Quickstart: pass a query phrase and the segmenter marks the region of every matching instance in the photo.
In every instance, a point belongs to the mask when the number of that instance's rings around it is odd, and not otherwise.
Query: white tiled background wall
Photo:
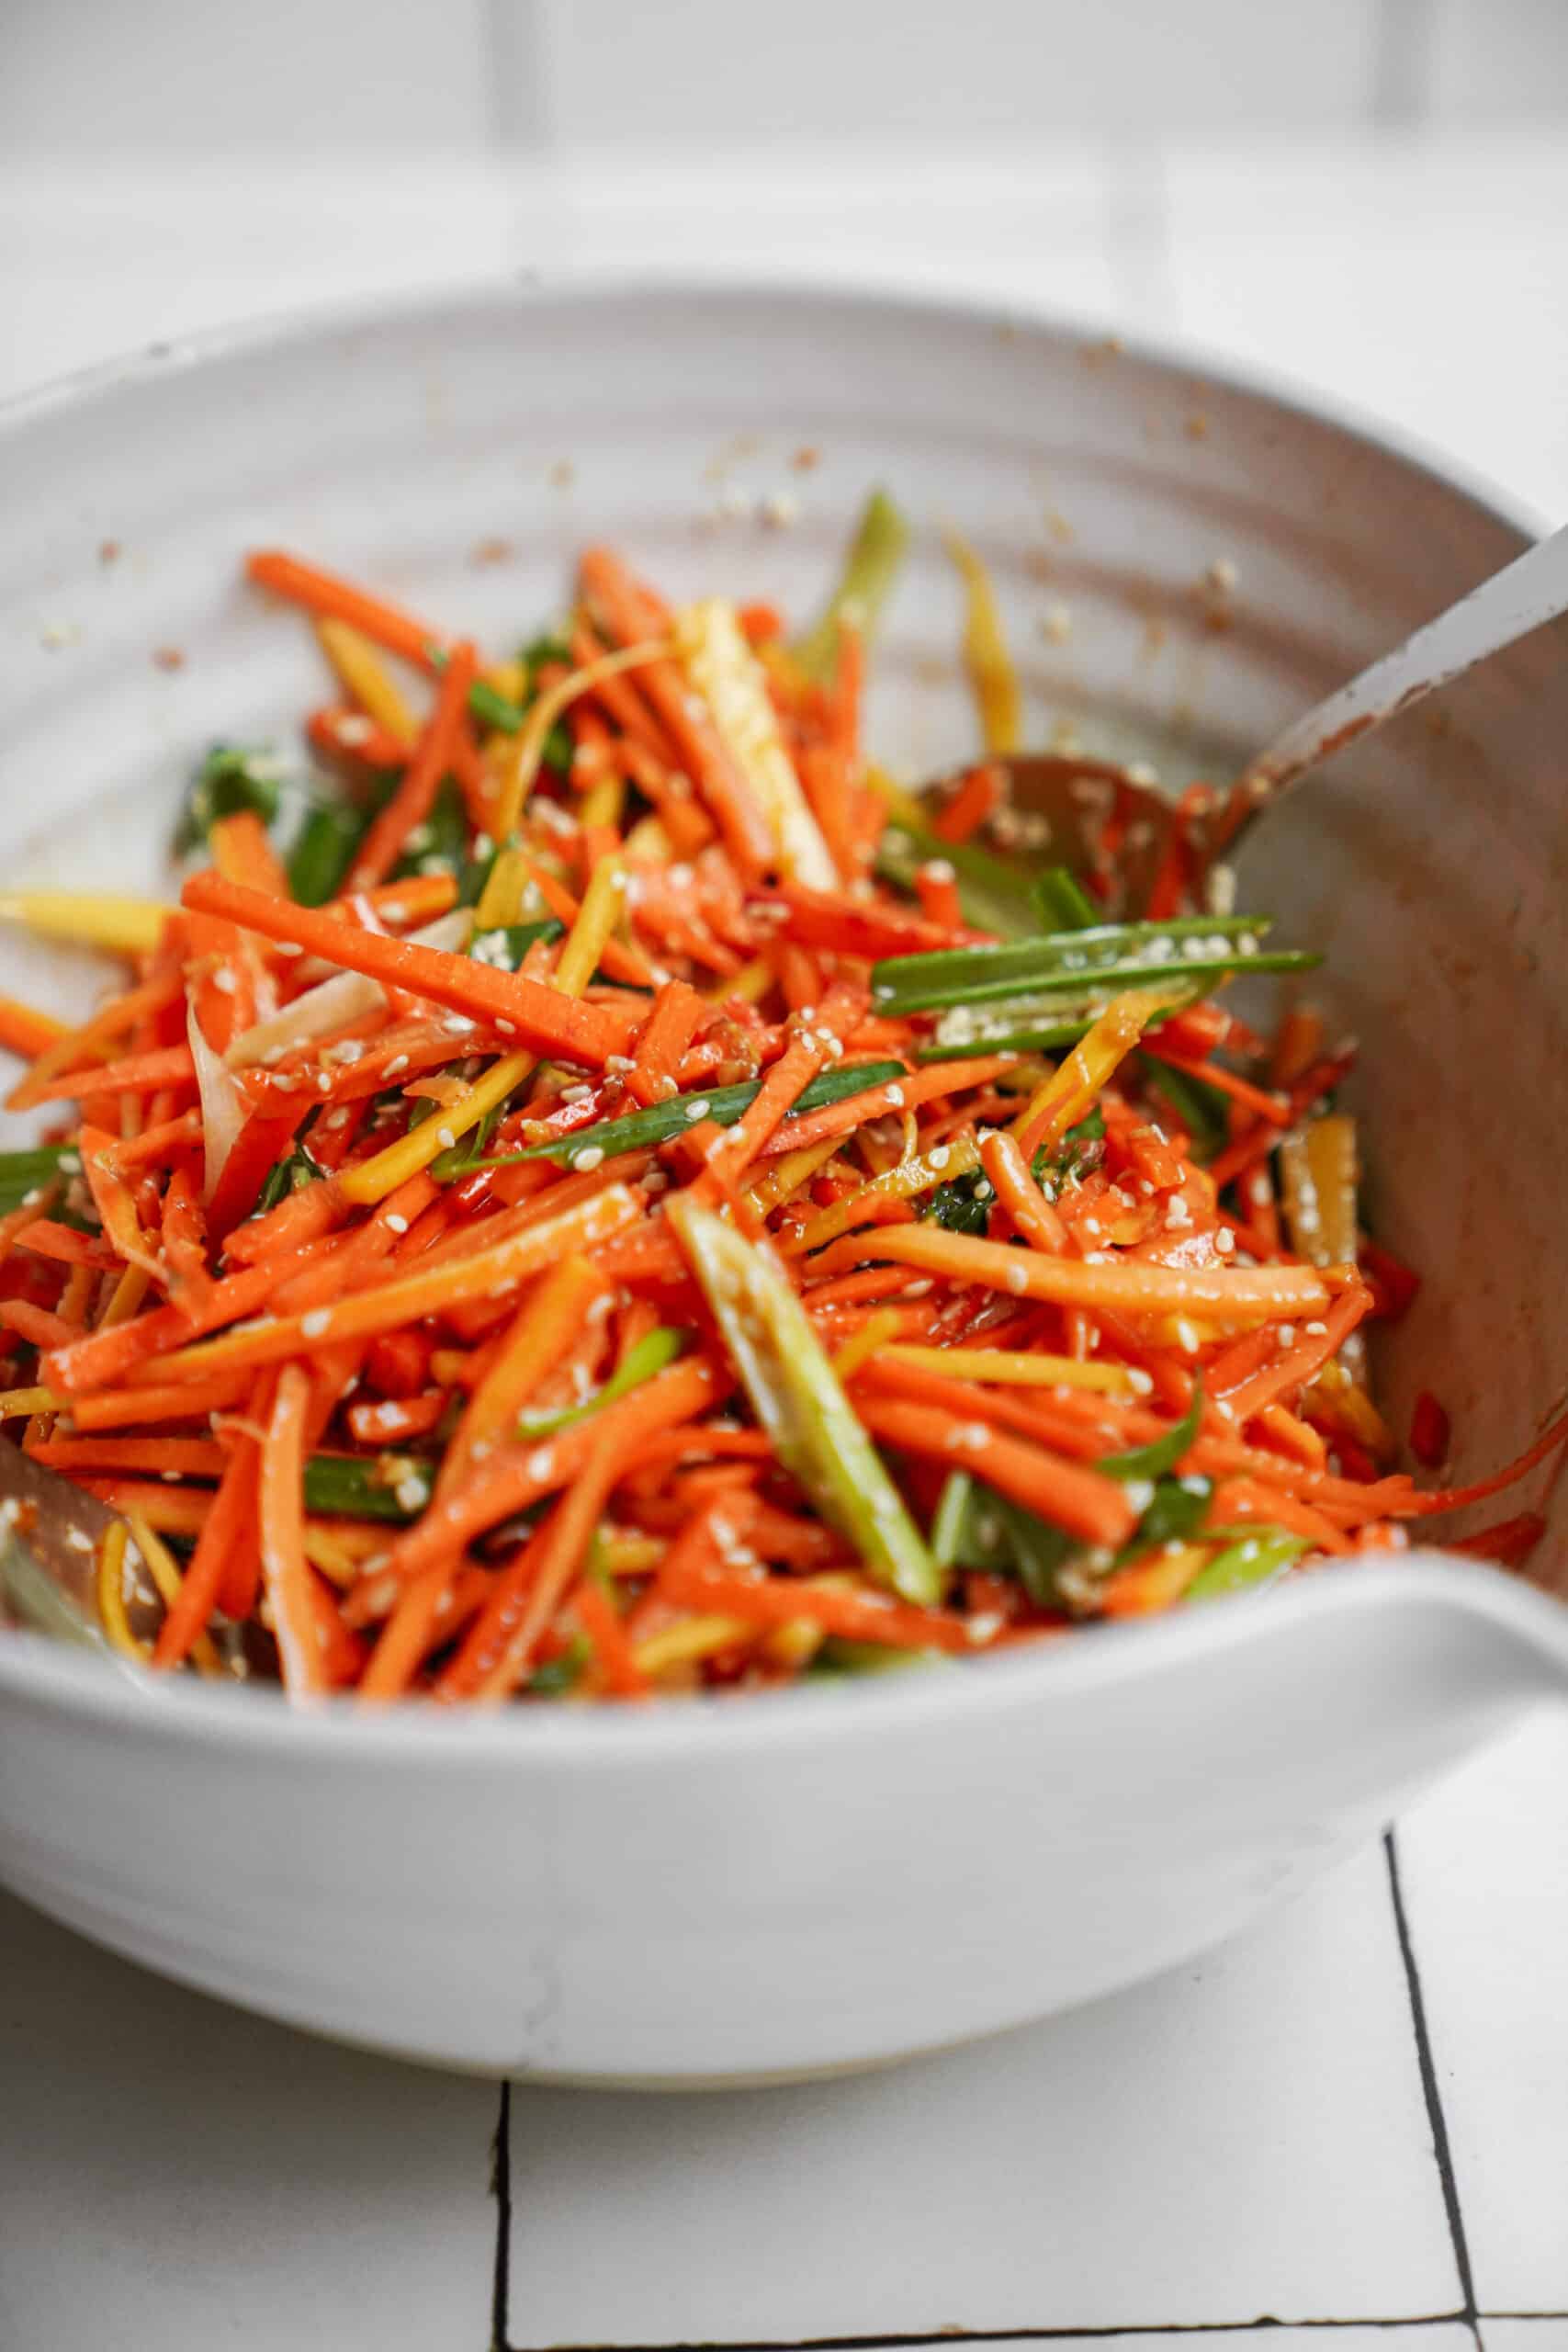
[[[1374,121],[1447,126],[1560,117],[1568,104],[1568,13],[1558,0],[1316,0],[1309,9],[1254,0],[973,0],[964,7],[860,0],[796,0],[782,10],[738,9],[731,0],[304,0],[136,1],[7,0],[0,154],[72,155],[400,151],[675,150],[822,140],[1010,141],[1031,148],[1057,138],[1133,140],[1149,132],[1350,128]]]
[[[281,306],[532,266],[803,270],[1029,298],[1109,325],[1181,334],[1224,356],[1292,374],[1457,451],[1538,510],[1568,509],[1568,308],[1562,300],[1568,104],[1568,0],[790,0],[773,10],[721,0],[0,0],[0,393],[133,345]]]
[[[0,2352],[480,2352],[487,2342],[734,2346],[1114,2338],[1119,2352],[1149,2352],[1190,2327],[1216,2350],[1568,2352],[1568,1729],[1551,1721],[1480,1763],[1373,1852],[1225,1953],[1075,2018],[882,2078],[766,2097],[652,2101],[515,2089],[491,2175],[497,2092],[312,2044],[141,1976],[0,1899]],[[707,0],[0,0],[0,394],[142,342],[281,306],[530,266],[780,269],[982,290],[1150,334],[1176,334],[1380,413],[1557,520],[1568,515],[1568,0],[786,0],[773,9]]]

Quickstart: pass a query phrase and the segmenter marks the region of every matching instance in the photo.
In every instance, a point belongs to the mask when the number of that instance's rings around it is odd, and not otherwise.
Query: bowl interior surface
[[[0,429],[0,838],[7,885],[172,891],[167,837],[186,781],[212,741],[272,742],[307,772],[299,722],[327,684],[309,628],[243,585],[241,557],[258,544],[293,548],[502,652],[563,608],[578,548],[608,537],[673,595],[720,592],[812,612],[867,487],[886,483],[916,524],[912,557],[874,661],[868,740],[884,763],[910,780],[950,767],[978,741],[957,658],[963,599],[941,534],[955,524],[991,565],[1026,692],[1031,740],[1152,761],[1170,783],[1229,772],[1288,718],[1518,551],[1522,532],[1481,500],[1381,443],[1181,362],[1130,353],[1025,319],[866,297],[688,288],[523,288],[241,336],[143,358],[84,390],[21,404]],[[1241,902],[1277,913],[1282,937],[1327,951],[1312,991],[1364,1048],[1349,1097],[1365,1122],[1369,1217],[1427,1278],[1416,1309],[1380,1346],[1385,1409],[1402,1429],[1416,1387],[1434,1386],[1453,1416],[1458,1476],[1494,1466],[1527,1442],[1568,1377],[1562,1311],[1568,1261],[1556,1160],[1568,1123],[1568,1002],[1560,911],[1568,880],[1568,666],[1562,626],[1541,632],[1338,762],[1259,833],[1243,863]],[[110,975],[88,959],[0,937],[0,991],[85,1012]],[[1567,1590],[1560,1523],[1540,1576]]]

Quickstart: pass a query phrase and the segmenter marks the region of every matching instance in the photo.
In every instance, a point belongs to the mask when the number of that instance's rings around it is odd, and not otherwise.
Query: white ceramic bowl
[[[1515,1580],[1430,1556],[1318,1574],[1282,1591],[925,1677],[649,1712],[536,1711],[478,1718],[291,1712],[276,1695],[152,1683],[19,1636],[0,1643],[0,1877],[66,1922],[172,1975],[314,2030],[454,2065],[649,2082],[762,2076],[875,2062],[1040,2016],[1185,1958],[1371,1834],[1428,1781],[1531,1703],[1568,1687],[1568,1611]],[[0,826],[10,879],[152,885],[182,779],[213,736],[288,735],[318,681],[307,632],[239,584],[247,544],[288,543],[497,642],[559,606],[575,548],[607,534],[675,591],[718,586],[808,606],[868,482],[886,481],[922,526],[875,678],[872,739],[913,772],[948,763],[972,741],[953,665],[959,597],[934,526],[959,520],[994,566],[1024,663],[1037,731],[1070,719],[1091,747],[1155,755],[1173,776],[1235,755],[1518,548],[1524,534],[1475,495],[1375,440],[1172,359],[1089,347],[1071,332],[961,309],[807,292],[526,288],[161,350],[13,409],[0,431]],[[1330,950],[1333,1002],[1366,1043],[1361,1091],[1379,1227],[1430,1273],[1382,1368],[1395,1421],[1434,1364],[1471,1472],[1524,1442],[1568,1370],[1559,1161],[1568,1101],[1562,939],[1568,668],[1544,632],[1320,779],[1249,851],[1244,894]],[[0,988],[91,994],[76,965],[6,946]],[[758,497],[797,495],[798,521],[768,528]],[[1220,557],[1238,568],[1228,596],[1201,583]]]

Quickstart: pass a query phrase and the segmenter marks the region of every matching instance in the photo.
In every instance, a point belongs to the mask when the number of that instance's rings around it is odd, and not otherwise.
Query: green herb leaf
[[[625,1361],[596,1393],[578,1406],[538,1419],[525,1416],[517,1428],[520,1441],[547,1437],[583,1420],[652,1378],[682,1355],[690,1335],[683,1330],[661,1327],[647,1333],[628,1352]]]
[[[1189,1540],[1201,1529],[1213,1498],[1213,1482],[1204,1476],[1190,1476],[1179,1478],[1167,1476],[1156,1480],[1154,1497],[1144,1512],[1134,1534],[1117,1555],[1116,1566],[1121,1566],[1148,1551],[1170,1543]]]
[[[806,1668],[807,1679],[829,1680],[906,1671],[909,1668],[945,1665],[949,1662],[944,1653],[932,1649],[910,1648],[829,1635],[823,1640]]]
[[[477,1166],[494,1167],[544,1158],[573,1164],[584,1151],[597,1150],[606,1157],[657,1147],[706,1117],[725,1126],[737,1122],[760,1091],[760,1081],[744,1081],[737,1085],[673,1096],[669,1101],[612,1121],[602,1122],[547,1143],[479,1161]],[[796,1114],[825,1107],[906,1075],[902,1063],[886,1061],[832,1069],[822,1072],[807,1085],[792,1108]]]
[[[431,1463],[401,1454],[366,1458],[331,1453],[316,1453],[306,1464],[303,1487],[306,1510],[323,1516],[343,1516],[405,1523],[418,1517],[429,1500],[435,1473]],[[419,1502],[412,1503],[413,1488],[419,1489]]]
[[[395,881],[445,867],[457,875],[466,864],[469,832],[466,807],[457,785],[449,777],[444,779],[424,821],[411,832],[405,853],[393,867],[390,878]]]
[[[339,892],[372,820],[371,812],[343,802],[317,802],[308,811],[289,852],[287,869],[291,896],[297,903],[310,907],[321,906]]]
[[[1192,1141],[1193,1155],[1201,1164],[1213,1157],[1224,1146],[1229,1136],[1228,1100],[1221,1091],[1187,1072],[1149,1056],[1138,1056],[1145,1083],[1167,1100]]]
[[[558,1656],[535,1668],[523,1687],[525,1692],[537,1696],[558,1696],[574,1687],[593,1657],[592,1645],[585,1633],[575,1634]]]
[[[987,1233],[994,1193],[982,1170],[976,1170],[937,1186],[931,1194],[924,1221],[934,1222],[947,1230],[981,1238]]]
[[[1187,1589],[1183,1598],[1186,1602],[1211,1600],[1273,1580],[1312,1547],[1308,1539],[1281,1529],[1262,1525],[1213,1557]]]
[[[303,1138],[298,1140],[289,1153],[274,1164],[264,1182],[252,1215],[258,1217],[276,1207],[285,1197],[321,1177],[326,1171],[314,1159]]]
[[[276,815],[280,800],[276,755],[264,748],[217,745],[209,752],[187,793],[175,837],[175,855],[185,856],[206,842],[211,826],[221,819],[248,810],[268,826]]]
[[[470,942],[468,952],[472,958],[503,970],[517,971],[530,946],[541,939],[551,942],[563,935],[564,926],[556,917],[539,921],[501,927],[476,933]]]
[[[972,842],[951,845],[928,830],[900,818],[886,826],[877,850],[876,869],[881,877],[913,897],[917,868],[932,859],[942,859],[953,868],[962,915],[968,925],[1012,940],[1023,940],[1039,933],[1039,917],[1028,872],[1011,865]]]
[[[1069,868],[1058,865],[1047,868],[1032,885],[1034,899],[1049,933],[1098,928],[1101,922],[1101,914]]]
[[[1090,930],[1068,930],[1010,944],[957,948],[884,959],[872,968],[873,997],[879,1010],[894,1015],[1058,993],[1068,996],[1158,979],[1210,978],[1234,972],[1289,971],[1308,968],[1322,959],[1305,951],[1265,952],[1258,944],[1269,929],[1269,918],[1191,918],[1152,923],[1100,924]]]
[[[1181,1419],[1161,1436],[1142,1446],[1120,1453],[1100,1457],[1093,1466],[1101,1473],[1125,1482],[1159,1479],[1173,1471],[1195,1442],[1201,1421],[1203,1400],[1201,1378],[1195,1376],[1191,1404]]]
[[[22,1206],[30,1193],[49,1188],[81,1171],[81,1153],[71,1144],[0,1153],[0,1214],[8,1214]]]

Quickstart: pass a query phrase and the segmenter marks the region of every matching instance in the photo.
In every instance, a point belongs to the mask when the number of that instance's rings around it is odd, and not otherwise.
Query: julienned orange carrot
[[[643,1107],[649,1107],[678,1091],[681,1058],[702,1025],[710,1016],[710,1007],[686,981],[671,978],[660,988],[638,1041],[632,1066],[626,1076],[627,1090]]]
[[[83,1433],[175,1420],[206,1421],[212,1413],[230,1410],[248,1390],[252,1375],[242,1371],[207,1383],[186,1382],[103,1391],[73,1398],[71,1411],[73,1428]]]
[[[1191,1269],[1116,1261],[1111,1251],[1100,1261],[1051,1258],[923,1224],[877,1232],[874,1255],[963,1283],[1092,1310],[1101,1306],[1138,1314],[1186,1314],[1195,1310],[1228,1313],[1245,1319],[1273,1319],[1325,1313],[1330,1297],[1325,1283],[1337,1271],[1292,1265]],[[817,1261],[825,1266],[847,1247],[865,1254],[862,1243],[836,1244]]]
[[[193,1539],[200,1535],[214,1504],[213,1490],[110,1474],[80,1473],[74,1482],[120,1515],[139,1511],[158,1532]]]
[[[500,1340],[490,1371],[475,1386],[467,1408],[451,1437],[435,1486],[436,1499],[451,1495],[478,1449],[491,1450],[496,1442],[514,1439],[518,1414],[567,1350],[574,1335],[599,1299],[608,1304],[611,1294],[604,1278],[585,1258],[570,1254],[528,1292]]]
[[[533,1442],[499,1449],[475,1471],[459,1493],[434,1506],[394,1544],[373,1583],[351,1599],[347,1612],[351,1623],[372,1621],[383,1583],[390,1594],[435,1558],[454,1555],[483,1531],[525,1510],[575,1478],[604,1433],[624,1461],[648,1438],[694,1419],[723,1394],[726,1383],[706,1362],[694,1359],[674,1366],[591,1419]]]
[[[51,1439],[28,1444],[25,1450],[48,1467],[87,1474],[124,1473],[163,1478],[174,1476],[201,1481],[217,1481],[222,1476],[227,1458],[225,1448],[213,1439],[142,1436],[114,1438],[95,1435]]]
[[[930,1648],[959,1653],[986,1646],[995,1633],[957,1615],[905,1603],[871,1589],[854,1591],[804,1580],[781,1580],[722,1566],[679,1566],[660,1571],[660,1589],[667,1598],[699,1613],[732,1617],[767,1630],[792,1624],[807,1624],[850,1640],[873,1642],[900,1648]]]
[[[276,549],[254,552],[245,565],[252,580],[311,612],[344,621],[374,641],[423,669],[434,669],[446,642],[440,634],[392,605],[321,569]]]
[[[186,1374],[202,1379],[237,1366],[282,1363],[317,1348],[390,1330],[465,1300],[505,1291],[565,1252],[604,1242],[639,1215],[639,1204],[625,1187],[612,1186],[587,1203],[456,1263],[446,1262],[298,1313],[267,1317],[250,1326],[164,1355],[153,1369],[160,1380]]]
[[[929,1101],[981,1085],[1012,1067],[1017,1057],[1005,1054],[975,1060],[944,1063],[917,1071],[836,1104],[787,1118],[775,1129],[760,1156],[769,1158],[807,1148],[833,1136],[851,1134],[871,1119],[923,1106]]]
[[[1125,1487],[1082,1465],[1073,1464],[1001,1434],[987,1421],[955,1419],[952,1414],[927,1407],[874,1397],[862,1403],[861,1416],[874,1434],[894,1446],[976,1475],[1041,1516],[1097,1545],[1117,1545],[1128,1539],[1138,1518]]]
[[[184,902],[203,911],[220,914],[266,936],[470,1016],[476,1016],[537,1051],[601,1068],[609,1053],[624,1052],[633,1035],[633,1023],[600,1006],[570,999],[547,986],[457,955],[353,928],[321,910],[295,907],[227,883],[213,874],[197,874],[184,886]]]
[[[702,697],[694,695],[676,662],[649,662],[637,672],[641,688],[668,731],[697,790],[718,826],[730,856],[743,881],[752,881],[774,862],[776,852],[772,833],[749,782],[739,770]],[[614,642],[625,648],[667,634],[672,618],[667,606],[631,574],[613,551],[597,547],[585,551],[580,561],[580,576],[589,611]]]
[[[439,1698],[468,1697],[493,1703],[511,1696],[529,1668],[548,1624],[576,1579],[618,1473],[614,1436],[590,1423],[586,1457],[575,1479],[556,1502],[523,1556],[515,1589],[502,1577],[436,1687]]]
[[[636,1658],[618,1613],[602,1589],[585,1578],[570,1604],[592,1645],[606,1690],[619,1698],[645,1698],[652,1687]]]
[[[195,1069],[189,1046],[176,1045],[127,1057],[117,1062],[95,1065],[51,1079],[37,1087],[30,1095],[31,1103],[103,1097],[114,1093],[151,1093],[162,1088],[195,1084]]]
[[[218,870],[230,879],[283,898],[290,896],[287,873],[261,820],[252,809],[243,809],[220,820],[211,827],[209,841]]]
[[[1048,1255],[1059,1256],[1067,1249],[1068,1237],[1061,1217],[1037,1184],[1015,1137],[1004,1129],[992,1129],[981,1148],[981,1163],[1002,1205],[1025,1240]]]
[[[1371,1303],[1370,1292],[1358,1282],[1339,1295],[1314,1330],[1304,1330],[1291,1346],[1276,1348],[1272,1363],[1266,1363],[1221,1400],[1221,1409],[1239,1427],[1252,1416],[1314,1376],[1334,1356],[1365,1316]]]
[[[401,1695],[412,1679],[423,1657],[444,1602],[455,1577],[451,1563],[439,1561],[405,1587],[383,1628],[358,1685],[358,1696],[366,1701],[385,1702]]]
[[[897,1014],[897,958],[921,954],[926,1001],[947,957],[957,1005],[984,969],[987,936],[963,921],[980,868],[959,849],[890,887],[928,823],[863,762],[862,634],[840,598],[837,660],[784,650],[784,619],[713,600],[676,613],[604,548],[584,556],[566,645],[480,671],[477,650],[354,584],[275,550],[252,559],[254,580],[359,635],[330,631],[359,709],[310,722],[352,793],[379,766],[392,793],[323,904],[295,904],[267,827],[248,809],[211,826],[211,861],[166,921],[83,899],[83,935],[130,941],[140,959],[121,990],[78,1027],[0,1001],[0,1043],[31,1057],[14,1100],[58,1106],[49,1150],[7,1163],[16,1207],[0,1215],[0,1342],[25,1447],[147,1528],[196,1542],[186,1575],[165,1564],[160,1662],[226,1669],[209,1621],[234,1620],[251,1666],[276,1647],[288,1690],[526,1703],[564,1687],[598,1699],[772,1683],[862,1644],[960,1653],[1060,1634],[1069,1621],[1028,1599],[1021,1510],[1068,1545],[1073,1610],[1122,1617],[1180,1605],[1237,1522],[1322,1558],[1374,1556],[1416,1519],[1481,1500],[1568,1451],[1568,1414],[1495,1477],[1421,1495],[1365,1395],[1356,1325],[1409,1306],[1416,1279],[1369,1243],[1358,1266],[1311,1266],[1269,1157],[1350,1065],[1303,1010],[1271,1040],[1195,990],[1180,929],[1151,941],[1150,984],[1114,996],[1067,1053],[932,1055],[936,1013]],[[1203,1165],[1134,1047],[1230,1097],[1235,1137]],[[936,820],[1018,862],[978,770]],[[1139,1532],[1158,1476],[1184,1479],[1199,1521],[1173,1546]],[[981,1527],[951,1517],[990,1487],[998,1561],[985,1575],[937,1566]],[[1182,915],[1201,880],[1190,834],[1160,865],[1153,916]],[[1110,903],[1131,800],[1114,790],[1085,888]],[[1517,1563],[1541,1530],[1537,1509],[1470,1539],[1477,1554]],[[419,723],[367,647],[380,645],[437,681]],[[862,1503],[879,1491],[898,1517],[897,1600]],[[691,1229],[699,1192],[716,1240],[699,1286],[677,1235]],[[476,893],[480,933],[406,938]],[[1031,1163],[1098,1111],[1081,1146],[1043,1186]],[[231,1091],[196,1052],[241,1040]],[[440,807],[417,873],[384,879]],[[874,1058],[900,1074],[857,1093],[855,1066]],[[547,725],[563,714],[575,758],[563,775]]]
[[[198,1307],[171,1304],[57,1347],[46,1361],[50,1385],[72,1392],[98,1389],[127,1382],[133,1372],[152,1385],[163,1385],[163,1376],[152,1360],[202,1332],[254,1313],[303,1261],[299,1252],[284,1254],[214,1283]]]
[[[395,792],[375,819],[355,859],[346,885],[350,891],[365,890],[382,882],[401,853],[410,833],[427,818],[441,782],[451,764],[466,713],[468,695],[478,666],[477,651],[467,640],[455,649],[442,672],[434,709]]]
[[[299,1363],[288,1363],[280,1374],[262,1447],[259,1498],[263,1587],[269,1600],[285,1688],[295,1697],[329,1688],[310,1586],[312,1572],[304,1554],[302,1519],[303,1429],[310,1394],[310,1376]]]
[[[68,1024],[51,1015],[33,1008],[15,999],[0,998],[0,1049],[31,1061],[68,1034]]]

